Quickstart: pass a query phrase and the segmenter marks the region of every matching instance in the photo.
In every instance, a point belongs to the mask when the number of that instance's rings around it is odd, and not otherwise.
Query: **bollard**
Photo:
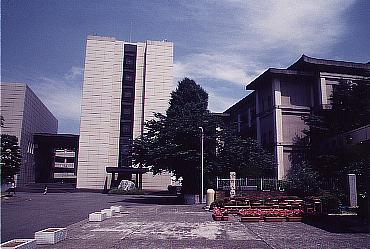
[[[212,189],[208,189],[207,191],[206,200],[206,204],[207,208],[210,208],[211,203],[214,202],[215,196],[215,191]]]

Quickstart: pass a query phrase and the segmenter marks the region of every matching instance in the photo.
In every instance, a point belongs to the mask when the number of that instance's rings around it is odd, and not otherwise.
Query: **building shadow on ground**
[[[331,233],[370,233],[370,223],[358,217],[354,216],[317,216],[313,217],[310,217],[304,220],[305,224],[313,226]]]
[[[183,201],[180,195],[177,195],[171,194],[167,191],[163,191],[165,192],[154,192],[148,193],[144,195],[140,195],[136,196],[132,195],[126,195],[125,198],[117,202],[126,203],[134,203],[143,204],[164,205],[179,205],[183,204]]]

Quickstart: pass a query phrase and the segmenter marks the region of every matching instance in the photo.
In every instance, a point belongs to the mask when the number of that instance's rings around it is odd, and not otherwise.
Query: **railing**
[[[241,179],[236,179],[236,190],[261,190],[280,190],[282,186],[282,181],[279,180],[275,178],[239,178]],[[217,190],[230,190],[230,179],[225,179],[217,178],[216,182],[216,186]]]

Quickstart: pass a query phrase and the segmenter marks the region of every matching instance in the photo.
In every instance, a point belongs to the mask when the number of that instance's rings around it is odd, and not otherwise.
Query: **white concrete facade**
[[[173,43],[169,42],[146,41],[145,43],[130,43],[117,40],[111,37],[89,36],[87,40],[81,112],[79,151],[77,178],[77,188],[96,189],[103,189],[106,179],[110,182],[105,167],[118,167],[120,150],[121,108],[123,92],[123,83],[125,44],[136,45],[136,60],[133,113],[132,128],[132,139],[142,134],[144,121],[153,118],[152,112],[164,112],[167,108],[173,81]]]

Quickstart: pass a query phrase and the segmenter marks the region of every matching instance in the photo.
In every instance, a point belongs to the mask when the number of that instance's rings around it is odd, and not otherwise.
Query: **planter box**
[[[301,222],[303,219],[303,217],[299,216],[288,216],[287,219],[287,221],[292,222]]]
[[[229,216],[228,215],[224,216],[226,215],[222,216],[222,221],[228,221],[229,220]]]
[[[260,217],[250,216],[241,216],[241,220],[239,221],[244,222],[258,222],[260,221]]]
[[[114,210],[110,209],[105,209],[101,210],[101,213],[105,213],[107,218],[110,218],[114,216],[115,212]]]
[[[1,244],[0,248],[7,249],[36,249],[36,240],[34,239],[14,239],[7,242]]]
[[[110,209],[115,211],[115,213],[119,213],[123,212],[123,207],[121,206],[111,206]]]
[[[229,216],[217,216],[219,215],[215,216],[217,215],[212,215],[213,220],[216,221],[228,221],[229,220]]]
[[[265,217],[265,221],[268,222],[281,222],[285,221],[286,217],[278,216],[276,217]]]
[[[106,214],[101,212],[96,212],[89,214],[89,221],[92,222],[100,222],[106,219]]]
[[[213,220],[216,221],[222,221],[222,217],[224,216],[217,216],[219,215],[215,216],[217,215],[212,215]]]
[[[65,239],[66,239],[67,233],[66,228],[48,228],[43,230],[42,230],[35,233],[35,237],[37,245],[38,244],[55,244]]]

